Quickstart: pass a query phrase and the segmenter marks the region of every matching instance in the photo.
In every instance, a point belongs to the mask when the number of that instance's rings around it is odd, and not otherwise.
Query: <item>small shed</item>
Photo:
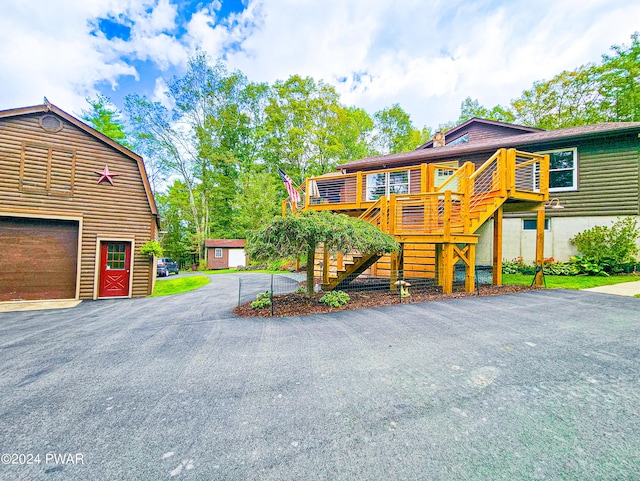
[[[55,300],[71,300],[146,296],[152,292],[155,275],[154,261],[138,251],[146,241],[158,239],[158,213],[141,157],[47,101],[42,105],[0,111],[0,265],[0,301]]]
[[[234,268],[242,266],[246,266],[245,239],[207,239],[205,245],[207,252],[207,269],[219,269]]]

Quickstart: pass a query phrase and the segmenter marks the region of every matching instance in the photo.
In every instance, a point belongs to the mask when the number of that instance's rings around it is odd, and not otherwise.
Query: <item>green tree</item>
[[[523,92],[519,98],[512,101],[512,107],[515,113],[516,119],[519,123],[549,130],[601,122],[606,120],[606,114],[601,108],[603,97],[600,91],[600,82],[601,68],[595,65],[580,66],[576,71],[564,71],[548,81],[535,82],[532,88]]]
[[[269,222],[281,213],[280,204],[281,193],[280,188],[281,180],[273,175],[265,172],[243,172],[238,181],[239,191],[235,201],[234,218],[233,222],[235,237],[246,238],[247,232],[259,229],[265,222]]]
[[[377,227],[361,219],[354,218],[341,214],[335,214],[325,211],[305,211],[297,215],[275,218],[272,222],[256,231],[249,233],[247,245],[248,256],[257,260],[267,260],[291,257],[306,257],[307,296],[311,297],[314,292],[314,261],[316,248],[321,242],[329,251],[346,253],[356,249],[365,252],[391,253],[397,251],[398,245],[393,237],[380,231]]]
[[[473,100],[468,96],[461,104],[461,112],[457,123],[461,124],[474,117],[508,123],[513,123],[515,120],[515,115],[507,108],[500,105],[496,105],[491,110],[481,105],[477,99]]]
[[[604,98],[602,109],[609,111],[609,120],[622,121],[640,121],[640,35],[637,31],[631,37],[631,46],[619,45],[612,45],[613,55],[604,55],[601,76],[601,93]]]
[[[177,260],[183,268],[193,263],[198,247],[195,241],[195,234],[196,230],[188,214],[190,210],[188,189],[182,180],[175,180],[169,187],[166,193],[157,193],[155,197],[162,220],[162,226],[164,233],[160,236],[162,246],[167,256]]]
[[[415,129],[409,114],[402,109],[398,103],[391,106],[380,111],[374,113],[374,120],[376,133],[373,140],[375,146],[380,154],[391,154],[413,150],[430,139],[430,132],[424,128],[423,131]]]
[[[246,115],[243,103],[247,80],[240,72],[228,72],[220,61],[214,64],[206,54],[200,51],[189,61],[185,76],[173,78],[168,84],[168,95],[173,106],[170,110],[158,102],[152,102],[143,97],[133,95],[126,97],[126,108],[137,135],[137,141],[147,154],[156,158],[167,175],[178,175],[187,189],[189,201],[189,223],[195,228],[194,237],[198,245],[199,261],[205,258],[204,241],[213,234],[220,236],[230,231],[239,165],[247,151],[247,137],[250,133],[250,116]]]
[[[81,118],[95,129],[115,141],[126,147],[131,149],[132,145],[128,140],[128,135],[126,131],[125,126],[121,119],[121,114],[106,96],[98,95],[94,98],[86,98],[86,102],[89,104],[90,108],[86,110],[82,110]]]
[[[351,147],[357,149],[359,132],[354,135],[353,130],[349,128],[349,123],[355,122],[359,126],[357,115],[361,112],[350,112],[339,103],[339,96],[333,87],[322,82],[316,82],[313,78],[294,75],[285,81],[276,81],[272,87],[265,111],[265,147],[263,158],[270,171],[275,172],[279,166],[297,183],[309,176],[323,174],[333,169],[346,151],[344,141],[351,141]]]

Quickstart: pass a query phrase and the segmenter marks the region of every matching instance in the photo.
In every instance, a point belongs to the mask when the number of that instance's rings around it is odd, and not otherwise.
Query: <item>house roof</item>
[[[57,115],[95,138],[113,148],[136,162],[142,179],[145,191],[152,212],[158,219],[158,211],[146,172],[142,157],[117,142],[86,124],[63,110],[47,101],[43,105],[39,105],[14,109],[0,110],[0,119],[40,113],[53,113]]]
[[[465,130],[470,124],[482,124],[506,128],[519,133],[527,133],[544,131],[544,129],[520,125],[474,117],[452,128],[445,133],[445,138],[451,137],[460,132]],[[432,148],[433,144],[433,138],[431,140],[420,146],[416,149]]]
[[[218,248],[244,248],[246,243],[245,239],[205,239],[205,247]]]
[[[465,154],[492,152],[503,147],[507,148],[516,147],[521,148],[531,145],[590,138],[606,137],[612,134],[617,134],[640,131],[640,122],[617,122],[573,127],[549,131],[540,131],[501,137],[472,143],[445,146],[437,148],[421,149],[395,154],[371,157],[348,162],[337,167],[339,169],[346,169],[352,171],[367,168],[381,167],[386,168],[395,165],[418,163],[422,161],[450,158]]]

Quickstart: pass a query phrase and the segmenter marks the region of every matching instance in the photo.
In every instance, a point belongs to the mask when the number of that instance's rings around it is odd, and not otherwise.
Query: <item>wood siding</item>
[[[436,267],[435,245],[422,243],[408,243],[404,245],[403,260],[404,278],[435,278]],[[391,270],[391,257],[388,255],[382,257],[371,267],[363,272],[361,276],[367,278],[390,278]],[[318,278],[322,277],[323,248],[321,244],[315,251],[314,276]],[[335,275],[338,256],[335,254],[330,257],[330,274]],[[349,258],[345,255],[345,259]]]
[[[584,142],[550,146],[543,144],[530,151],[541,151],[577,147],[578,155],[578,191],[551,192],[550,197],[559,199],[564,209],[547,209],[547,217],[605,216],[638,215],[640,211],[639,154],[640,142],[634,134]],[[530,213],[504,213],[508,217],[530,216]]]
[[[218,258],[215,257],[215,252],[216,248],[210,247],[209,246],[207,254],[207,269],[225,269],[229,267],[229,249],[221,247],[217,249],[222,249],[222,257]]]
[[[58,132],[48,132],[42,129],[37,120],[44,114],[31,114],[0,119],[0,215],[7,212],[13,215],[25,212],[35,215],[42,213],[43,217],[55,218],[56,214],[80,216],[83,220],[80,274],[80,299],[94,299],[97,238],[106,240],[135,239],[132,278],[132,297],[149,295],[152,284],[153,268],[148,257],[138,254],[143,243],[156,237],[155,219],[152,213],[137,162],[63,119],[64,128]],[[115,175],[113,186],[107,182],[97,183],[99,176],[106,164]],[[28,160],[35,155],[48,170],[39,174],[31,168]],[[46,159],[50,148],[52,152],[51,161]],[[69,168],[65,162],[73,162]],[[47,188],[47,176],[50,180]]]

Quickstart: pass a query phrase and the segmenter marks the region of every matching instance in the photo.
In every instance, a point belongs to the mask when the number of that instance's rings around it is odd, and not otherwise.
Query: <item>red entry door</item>
[[[99,297],[125,297],[129,296],[130,271],[131,249],[131,243],[127,242],[102,242],[101,247],[100,278]]]

